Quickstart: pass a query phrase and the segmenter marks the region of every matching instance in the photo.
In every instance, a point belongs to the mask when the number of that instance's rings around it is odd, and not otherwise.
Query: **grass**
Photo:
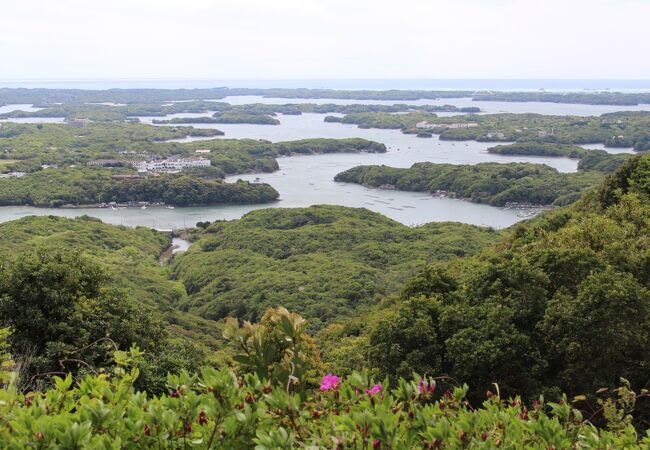
[[[7,167],[13,164],[18,162],[18,160],[6,159],[0,159],[0,171],[2,171]]]

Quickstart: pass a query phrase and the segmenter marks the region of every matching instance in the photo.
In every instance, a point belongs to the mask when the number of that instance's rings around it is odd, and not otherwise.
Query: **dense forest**
[[[233,222],[213,222],[187,253],[175,259],[172,269],[175,278],[183,283],[189,295],[182,308],[207,318],[218,319],[230,316],[257,321],[268,307],[281,305],[301,313],[309,319],[312,327],[317,328],[331,320],[348,316],[359,309],[375,303],[383,295],[396,292],[401,284],[421,265],[478,251],[499,236],[499,232],[456,223],[432,223],[421,227],[411,228],[368,210],[323,205],[300,209],[267,209],[250,212],[241,219]]]
[[[572,206],[555,210],[502,233],[458,224],[432,224],[412,229],[365,210],[323,206],[302,209],[256,211],[234,222],[217,222],[196,230],[192,249],[168,267],[156,266],[156,256],[170,241],[152,231],[109,226],[92,219],[29,218],[0,225],[8,245],[0,253],[0,323],[3,327],[3,379],[0,436],[13,439],[17,446],[100,447],[123,442],[134,448],[193,446],[247,448],[252,441],[262,449],[314,446],[349,448],[487,448],[524,446],[531,448],[647,448],[650,411],[648,400],[650,329],[650,156],[633,156]],[[229,318],[217,325],[193,313],[256,319],[254,324]],[[279,307],[293,293],[290,306],[303,312],[308,321]],[[148,285],[173,293],[165,304]],[[338,288],[348,285],[351,296],[339,296]],[[235,290],[239,301],[220,296]],[[185,330],[182,336],[171,334],[169,329]],[[221,300],[202,310],[212,297]],[[367,284],[349,285],[370,276]],[[254,291],[243,290],[254,279]]]
[[[38,373],[62,369],[57,360],[67,352],[109,335],[125,349],[134,343],[148,351],[139,386],[157,390],[163,388],[167,372],[185,368],[194,369],[207,362],[210,353],[221,339],[220,329],[213,323],[179,310],[176,306],[187,296],[183,285],[170,279],[165,269],[158,262],[159,255],[171,244],[171,238],[149,229],[108,225],[95,218],[85,217],[73,219],[52,216],[30,217],[0,224],[0,237],[4,243],[0,251],[0,306],[3,324],[10,322],[14,330],[38,330],[37,338],[20,342],[12,341],[14,354],[24,366],[20,381],[29,389],[43,383],[43,378],[30,378]],[[106,341],[100,346],[76,355],[77,359],[87,359],[98,365],[106,350],[112,348]],[[72,370],[77,366],[72,361],[65,368]]]
[[[388,299],[377,308],[375,321],[366,317],[359,321],[360,333],[348,324],[347,329],[333,328],[331,354],[340,359],[339,368],[353,367],[352,361],[376,367],[382,375],[407,375],[412,371],[449,374],[470,384],[481,392],[497,379],[502,392],[517,392],[529,398],[544,392],[549,398],[561,391],[577,394],[594,392],[601,387],[614,386],[622,376],[638,387],[646,387],[650,376],[648,361],[650,306],[649,251],[650,225],[650,156],[632,158],[595,190],[588,193],[575,205],[546,214],[530,222],[516,225],[503,241],[474,257],[457,259],[445,264],[434,263],[405,285],[400,296]],[[347,333],[350,346],[341,345],[341,336]],[[647,409],[643,421],[648,428]]]
[[[0,180],[0,206],[23,205],[46,207],[57,207],[69,205],[93,205],[112,202],[123,203],[136,203],[141,202],[162,203],[180,206],[265,203],[277,200],[279,196],[278,192],[267,184],[245,182],[240,180],[234,183],[227,183],[220,180],[206,180],[192,176],[180,174],[165,174],[158,176],[146,176],[123,180],[117,180],[112,177],[116,172],[110,169],[88,168],[64,168],[43,170],[18,178],[9,178]]]
[[[559,173],[556,169],[545,165],[526,163],[482,163],[474,165],[461,165],[426,163],[417,163],[409,168],[395,168],[384,166],[357,166],[336,175],[335,181],[356,183],[372,187],[432,193],[438,195],[445,195],[497,206],[504,206],[511,203],[560,206],[569,204],[576,200],[584,190],[594,186],[603,180],[603,175],[599,172]]]

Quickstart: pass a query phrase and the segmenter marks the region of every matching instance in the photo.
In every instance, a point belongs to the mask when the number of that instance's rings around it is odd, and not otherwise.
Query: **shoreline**
[[[227,206],[232,206],[265,205],[269,205],[280,202],[283,199],[277,199],[269,202],[253,203],[228,203],[206,204],[194,204],[181,206],[167,205],[164,203],[150,203],[134,205],[132,204],[116,204],[104,206],[100,204],[76,205],[48,206],[50,205],[31,205],[27,204],[21,205],[0,205],[0,210],[3,208],[20,207],[24,207],[40,209],[55,209],[66,210],[89,209],[103,210],[120,209],[143,209],[143,207],[155,209],[168,209],[172,210],[177,209],[194,208],[198,207],[203,208]]]

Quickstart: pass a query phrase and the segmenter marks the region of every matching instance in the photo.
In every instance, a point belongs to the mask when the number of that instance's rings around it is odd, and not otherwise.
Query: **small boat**
[[[165,208],[170,209],[175,209],[174,206],[170,205],[169,205]]]
[[[144,205],[140,208],[143,210],[147,209],[148,208]]]
[[[112,205],[111,208],[113,210],[117,210],[117,208],[116,207]]]

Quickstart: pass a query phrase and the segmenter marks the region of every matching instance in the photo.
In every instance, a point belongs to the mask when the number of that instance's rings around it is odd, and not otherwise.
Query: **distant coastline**
[[[318,88],[351,90],[362,89],[385,90],[389,89],[416,90],[455,90],[459,89],[476,90],[486,89],[508,91],[537,91],[541,89],[552,91],[610,90],[621,92],[641,92],[650,91],[650,79],[478,79],[293,79],[276,79],[272,80],[258,79],[178,79],[150,78],[134,79],[116,78],[94,79],[0,79],[0,88],[71,88],[90,89],[129,88],[159,88],[163,89],[227,87],[236,88]]]

